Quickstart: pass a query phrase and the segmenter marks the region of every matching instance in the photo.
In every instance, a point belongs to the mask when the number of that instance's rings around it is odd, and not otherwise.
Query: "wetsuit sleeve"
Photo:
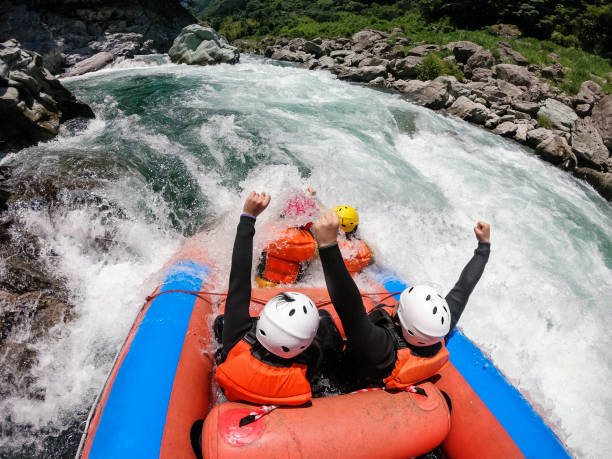
[[[237,229],[233,250],[228,292],[226,302],[222,340],[222,357],[224,361],[231,349],[247,332],[250,328],[252,323],[250,318],[249,309],[251,293],[251,277],[253,242],[255,231],[255,220],[247,216],[241,216]]]
[[[447,294],[446,299],[450,309],[451,315],[451,325],[449,334],[453,331],[461,315],[474,288],[482,275],[490,254],[490,243],[484,242],[479,242],[473,256],[461,273],[459,279],[451,291]]]
[[[329,294],[335,309],[341,321],[348,340],[348,344],[356,353],[358,357],[366,367],[376,370],[382,370],[394,365],[396,357],[395,347],[390,337],[383,328],[375,325],[368,317],[359,291],[344,263],[338,244],[318,249]]]

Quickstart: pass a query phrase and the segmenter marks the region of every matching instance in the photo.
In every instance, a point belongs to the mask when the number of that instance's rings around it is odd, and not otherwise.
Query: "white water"
[[[288,189],[315,188],[326,206],[348,203],[360,211],[360,234],[373,248],[377,262],[413,283],[431,282],[445,292],[451,288],[476,245],[472,229],[478,219],[492,223],[492,254],[482,279],[476,288],[459,325],[530,400],[576,457],[606,457],[612,450],[612,358],[610,354],[612,318],[612,208],[590,188],[540,160],[513,143],[461,122],[410,104],[393,95],[335,80],[329,73],[268,65],[248,57],[243,64],[199,68],[166,64],[150,68],[139,63],[71,79],[66,83],[92,104],[98,117],[81,133],[56,140],[5,159],[29,168],[52,169],[65,159],[100,151],[109,162],[118,152],[136,161],[144,156],[142,148],[170,161],[154,167],[182,164],[207,204],[202,220],[210,229],[216,255],[230,257],[236,222],[246,194],[252,189],[269,191],[274,199],[258,225],[262,226],[279,214]],[[62,430],[77,414],[86,411],[103,384],[112,361],[144,299],[160,279],[156,274],[184,239],[169,221],[174,205],[130,167],[121,168],[101,178],[95,192],[122,208],[126,217],[106,220],[94,205],[70,206],[56,213],[21,209],[20,220],[43,240],[51,264],[68,279],[77,318],[38,343],[40,362],[33,373],[46,393],[44,402],[16,396],[0,401],[1,418],[11,415],[13,423]],[[128,82],[155,77],[170,78],[173,90],[161,95],[153,92],[143,113],[132,109],[112,89]],[[110,226],[118,243],[107,254],[92,247],[92,240]],[[0,435],[0,448],[37,440],[14,432],[10,437]],[[307,282],[321,285],[320,267],[316,265]],[[175,123],[164,129],[165,116]],[[260,231],[255,244],[263,243]]]

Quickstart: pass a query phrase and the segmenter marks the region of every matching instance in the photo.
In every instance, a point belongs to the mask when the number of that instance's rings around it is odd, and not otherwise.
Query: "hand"
[[[317,193],[316,190],[310,187],[305,189],[307,190],[306,191],[309,195],[314,197],[316,194]]]
[[[256,217],[264,211],[270,202],[271,196],[266,194],[265,192],[259,193],[252,191],[247,198],[243,207],[243,213],[252,215]]]
[[[479,221],[474,228],[474,230],[476,237],[479,242],[490,242],[490,225],[487,223]]]
[[[337,242],[337,237],[339,229],[339,215],[333,210],[328,212],[318,219],[311,228],[311,232],[316,240],[319,247],[323,247],[331,245]]]

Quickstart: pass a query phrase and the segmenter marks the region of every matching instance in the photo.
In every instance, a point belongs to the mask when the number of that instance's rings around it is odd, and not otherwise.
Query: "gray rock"
[[[385,41],[381,42],[378,42],[373,46],[370,48],[370,52],[375,55],[378,56],[386,55],[388,53],[392,50],[392,47]]]
[[[539,128],[531,130],[527,134],[527,142],[530,146],[535,147],[543,141],[552,136],[554,134],[550,130],[543,128]]]
[[[583,162],[590,167],[601,168],[608,162],[609,157],[609,153],[591,119],[592,118],[577,119],[571,138],[571,146],[577,157]]]
[[[0,87],[0,150],[6,151],[35,144],[40,141],[50,139],[57,135],[60,124],[72,118],[83,117],[94,118],[93,111],[86,105],[77,101],[73,94],[71,93],[43,67],[43,59],[39,54],[19,49],[19,44],[14,39],[0,44],[0,62],[8,79],[7,86]]]
[[[463,95],[455,100],[451,106],[447,110],[450,114],[471,122],[479,124],[484,124],[490,113],[486,106],[479,103],[473,102]]]
[[[354,51],[350,50],[346,50],[342,49],[343,50],[337,50],[333,51],[328,55],[331,57],[335,59],[338,58],[343,58],[351,54],[354,54]]]
[[[578,115],[582,117],[588,116],[591,111],[591,105],[587,104],[579,104],[575,106],[575,110]]]
[[[539,110],[540,106],[538,103],[520,100],[513,100],[511,104],[514,109],[524,113],[528,113],[529,115],[536,116]]]
[[[270,57],[271,59],[284,61],[302,63],[300,62],[305,62],[304,55],[305,53],[299,51],[295,52],[285,48],[283,48],[274,51],[274,52]]]
[[[602,99],[606,95],[600,85],[593,81],[587,80],[582,83],[578,94],[574,97],[573,102],[575,106],[582,104],[587,104],[591,105],[597,102]]]
[[[542,69],[541,72],[542,76],[546,78],[550,78],[559,81],[563,79],[564,74],[564,70],[562,65],[558,63],[554,63],[549,66]]]
[[[335,60],[329,56],[323,56],[318,60],[318,64],[319,68],[323,69],[327,69],[332,68],[335,64]]]
[[[541,141],[536,147],[536,152],[547,161],[566,169],[570,170],[575,168],[577,164],[577,159],[571,148],[568,144],[565,138],[554,134]],[[528,141],[529,139],[529,132],[528,135]]]
[[[489,129],[493,129],[498,125],[500,121],[498,116],[494,113],[490,113],[490,114],[486,121],[485,122],[485,128]]]
[[[517,127],[514,137],[518,142],[525,143],[527,142],[527,133],[534,128],[529,124],[518,124]]]
[[[113,62],[116,56],[109,52],[101,52],[95,55],[80,62],[75,65],[67,72],[62,75],[62,77],[68,77],[80,75],[90,72],[94,71],[99,70]]]
[[[612,200],[612,172],[601,172],[588,168],[576,168],[573,172],[575,176],[584,180],[591,184],[599,194],[609,201]]]
[[[495,64],[495,60],[493,56],[490,51],[483,49],[473,54],[466,62],[466,69],[470,74],[474,69],[481,68],[490,68]]]
[[[318,66],[318,60],[314,58],[312,58],[302,64],[302,67],[307,69],[309,70],[313,70],[317,68]]]
[[[509,137],[513,137],[517,129],[517,125],[510,121],[502,121],[493,131],[493,133],[504,136]]]
[[[407,90],[405,88],[404,92],[408,94],[418,103],[434,110],[446,107],[452,103],[456,94],[452,87],[453,83],[457,81],[454,77],[442,76],[431,81],[420,87],[416,86]]]
[[[440,46],[435,44],[423,44],[425,45],[420,45],[413,48],[408,51],[408,56],[418,56],[422,57],[432,52],[436,52],[440,51]]]
[[[352,42],[356,44],[352,49],[358,50],[362,50],[369,47],[373,46],[376,42],[386,37],[381,32],[369,29],[366,29],[356,33],[352,37]]]
[[[228,63],[233,64],[239,61],[239,52],[237,48],[228,44],[227,40],[213,29],[209,27],[204,27],[197,24],[192,24],[184,28],[174,42],[168,53],[173,62],[190,64],[191,65],[207,65],[219,63]]]
[[[573,109],[554,99],[546,99],[543,106],[539,110],[537,116],[539,117],[543,116],[549,119],[555,128],[565,131],[570,131],[578,118],[578,116]]]
[[[396,78],[401,79],[409,79],[416,78],[417,74],[417,68],[422,65],[422,58],[415,56],[408,56],[408,57],[401,59],[392,60],[389,64],[389,70]]]
[[[531,86],[537,82],[537,78],[526,69],[520,66],[512,64],[499,64],[493,67],[494,72],[498,78],[506,81],[517,86]]]
[[[353,68],[346,68],[338,74],[338,79],[343,79],[360,82],[368,82],[378,77],[385,77],[387,72],[386,71],[386,67],[381,65],[382,66],[376,66]]]
[[[393,88],[401,92],[410,94],[418,91],[426,86],[427,82],[422,81],[418,80],[410,80],[408,81],[400,79],[395,81],[392,85]]]
[[[514,61],[517,65],[524,66],[528,65],[527,61],[523,55],[513,49],[512,48],[509,43],[503,42],[498,42],[500,57],[502,61]]]
[[[386,85],[386,81],[384,77],[380,76],[375,78],[368,83],[368,85],[375,87],[385,87]]]
[[[456,42],[451,42],[446,45],[447,49],[452,51],[454,55],[458,62],[466,63],[469,58],[474,54],[479,51],[483,49],[481,46],[469,41],[460,41]]]
[[[305,53],[313,54],[317,59],[325,55],[325,51],[323,49],[320,45],[315,43],[312,41],[306,41],[302,47],[302,51],[307,52]]]
[[[609,150],[612,150],[612,95],[607,95],[594,105],[592,112],[592,121],[600,135],[604,143]]]
[[[370,66],[376,66],[380,65],[385,66],[385,68],[389,65],[389,61],[385,59],[382,59],[378,57],[368,57],[370,58],[365,58],[360,61],[358,65],[358,67]]]
[[[290,49],[289,50],[294,52],[299,51],[303,51],[303,48],[306,42],[307,41],[303,38],[298,38],[300,37],[290,40],[286,46]]]

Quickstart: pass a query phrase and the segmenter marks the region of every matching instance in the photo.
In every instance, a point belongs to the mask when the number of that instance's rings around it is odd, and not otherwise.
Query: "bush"
[[[463,81],[464,77],[463,73],[455,64],[455,63],[443,60],[438,53],[431,53],[426,55],[423,59],[422,65],[417,68],[417,78],[424,81],[433,79],[442,75],[451,75],[456,77],[458,81]]]
[[[579,47],[580,43],[577,37],[571,34],[569,35],[564,35],[557,31],[553,31],[550,38],[552,42],[553,42],[565,47],[575,47],[575,48]]]
[[[538,123],[540,127],[548,129],[552,129],[553,128],[553,124],[552,122],[546,115],[542,114],[538,114],[537,119]]]

